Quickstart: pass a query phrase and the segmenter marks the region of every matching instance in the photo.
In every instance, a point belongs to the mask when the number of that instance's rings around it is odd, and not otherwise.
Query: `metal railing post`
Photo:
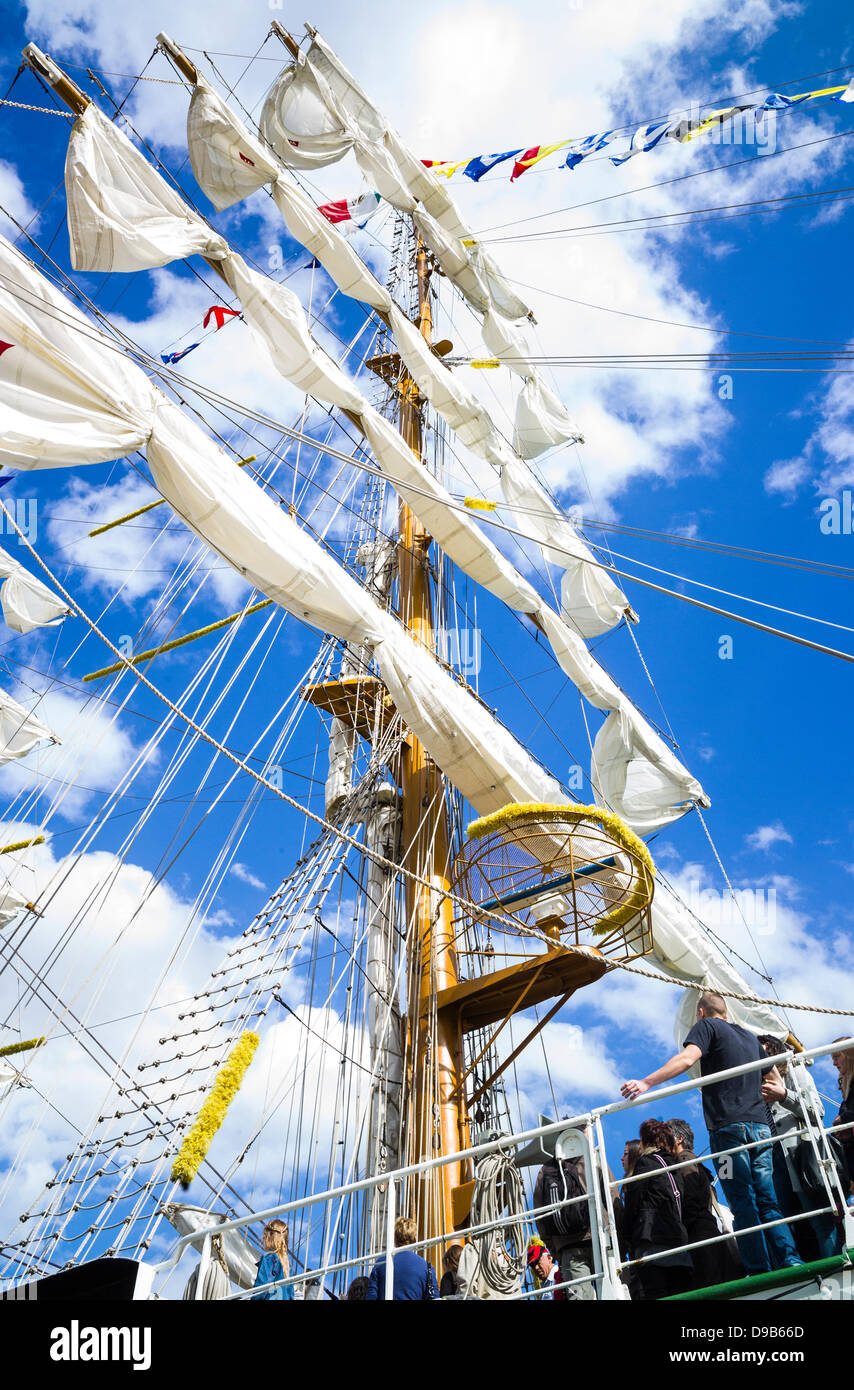
[[[396,1215],[396,1188],[394,1179],[389,1177],[387,1189],[386,1210],[386,1242],[385,1265],[385,1300],[392,1300],[394,1291],[394,1231]]]
[[[599,1295],[600,1299],[608,1296],[606,1285],[610,1287],[610,1296],[616,1299],[631,1299],[628,1288],[619,1277],[620,1254],[616,1220],[611,1188],[604,1135],[600,1117],[597,1115],[594,1121],[594,1131],[597,1151],[601,1157],[602,1169],[601,1173],[607,1216],[607,1231],[604,1248],[604,1263],[607,1271]]]
[[[606,1263],[603,1242],[603,1221],[601,1204],[600,1173],[596,1148],[593,1141],[591,1126],[588,1122],[581,1131],[585,1147],[585,1165],[588,1189],[588,1208],[594,1260],[594,1275],[599,1276],[594,1282],[594,1295],[600,1298],[604,1296],[604,1288]]]
[[[795,1089],[801,1102],[807,1136],[814,1150],[830,1204],[843,1215],[843,1245],[848,1248],[854,1245],[854,1214],[847,1204],[847,1194],[841,1183],[837,1167],[821,1117],[815,1112],[813,1096],[809,1085],[802,1079],[801,1072],[805,1065],[798,1053],[793,1059],[789,1068]]]
[[[201,1251],[200,1262],[197,1271],[197,1279],[195,1293],[195,1300],[203,1300],[203,1283],[206,1277],[210,1265],[211,1251],[211,1237],[209,1233],[204,1238]]]

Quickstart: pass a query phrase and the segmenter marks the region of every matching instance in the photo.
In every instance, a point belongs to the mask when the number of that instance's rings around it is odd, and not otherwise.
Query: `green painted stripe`
[[[697,1290],[671,1296],[659,1301],[699,1301],[736,1299],[745,1294],[769,1291],[797,1283],[805,1279],[825,1277],[854,1264],[854,1249],[849,1249],[839,1255],[796,1266],[751,1276]]]

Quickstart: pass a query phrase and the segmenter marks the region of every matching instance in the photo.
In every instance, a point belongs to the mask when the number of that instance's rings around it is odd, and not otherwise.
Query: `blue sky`
[[[790,92],[847,80],[854,64],[854,26],[839,4],[746,4],[723,17],[711,3],[601,6],[586,0],[582,7],[538,3],[523,20],[507,5],[433,5],[414,33],[374,3],[354,12],[322,3],[311,17],[421,155],[446,158],[560,139],[769,86]],[[751,963],[760,951],[780,998],[852,1008],[854,822],[849,771],[850,665],[743,627],[625,581],[641,622],[635,632],[654,690],[624,629],[597,644],[597,654],[657,724],[664,708],[686,762],[712,797],[708,828],[734,886],[776,893],[776,918],[749,941],[742,926],[719,922],[720,933]],[[584,429],[587,443],[545,459],[542,470],[563,501],[594,519],[853,568],[851,536],[821,533],[820,502],[854,488],[854,393],[845,374],[734,372],[730,399],[718,372],[558,370],[554,382]],[[822,209],[786,210],[657,234],[623,230],[555,242],[495,243],[495,253],[512,277],[531,286],[544,353],[787,349],[792,343],[727,337],[727,332],[844,344],[852,338],[849,205],[842,200]],[[757,151],[702,146],[654,151],[617,171],[601,160],[570,173],[551,161],[510,188],[505,176],[454,188],[478,232],[518,218],[566,209],[538,226],[576,226],[852,185],[854,106],[827,105],[781,116],[775,143],[799,148],[726,171],[719,166]],[[79,542],[87,528],[150,500],[136,472],[121,464],[19,477],[2,498],[38,499],[38,549],[92,615],[102,612],[130,563],[137,576],[102,619],[109,636],[135,635],[185,545],[180,527],[160,539],[148,558],[150,517],[102,542]],[[28,36],[50,51],[93,94],[83,69],[138,74],[162,25],[187,47],[207,48],[232,82],[262,39],[273,16],[299,31],[298,16],[257,3],[236,14],[184,0],[120,16],[106,4],[7,5],[0,78],[5,92]],[[643,1075],[669,1051],[674,991],[622,978],[572,1001],[549,1036],[558,1104],[564,1111],[612,1100],[624,1075]],[[484,642],[478,689],[504,720],[563,781],[574,762],[589,763],[578,698],[527,630],[486,597],[476,611]],[[655,578],[640,561],[792,611],[852,626],[851,580],[612,533],[618,567]],[[26,223],[60,266],[70,270],[61,183],[68,122],[5,107],[0,203]],[[216,299],[184,265],[146,276],[75,277],[97,304],[154,353],[194,337],[201,311]],[[266,796],[215,899],[198,965],[216,952],[216,934],[240,930],[300,851],[303,819]],[[65,854],[151,729],[158,706],[138,689],[116,725],[78,773],[91,792],[64,803],[52,821],[52,856]],[[292,424],[303,400],[272,375],[236,324],[185,361],[187,374]],[[41,670],[73,682],[105,662],[104,649],[69,621],[60,633],[3,638],[4,683],[25,695],[42,689]],[[245,751],[309,662],[317,644],[313,633],[275,617],[279,633],[261,681],[237,683],[243,706],[228,742]],[[152,82],[137,86],[126,107],[135,125],[205,210],[185,160],[183,91]],[[703,829],[693,814],[656,838],[652,854],[681,890],[726,889]],[[265,266],[277,245],[287,266],[306,262],[260,196],[214,221],[243,251]],[[168,872],[172,911],[193,900],[234,817],[232,803],[215,809]],[[659,582],[853,653],[854,634],[702,591],[663,575]],[[177,627],[182,632],[236,610],[246,590],[218,568]],[[321,811],[323,768],[315,765],[316,725],[305,720],[289,752],[287,789],[298,796],[314,777],[311,805]],[[185,803],[175,801],[139,833],[131,862],[155,871],[168,830],[183,839]],[[521,1076],[526,1119],[552,1103],[541,1054]],[[176,695],[195,670],[198,647],[154,667],[163,688]],[[347,341],[363,316],[339,296],[322,316],[326,328]],[[237,91],[252,110],[278,68],[265,60],[242,79]],[[354,168],[324,170],[317,191],[339,198],[358,191]],[[815,1044],[844,1031],[843,1021],[796,1015],[797,1032]],[[207,759],[194,753],[168,795],[192,799]],[[301,269],[288,282],[317,309],[332,287]],[[94,848],[115,854],[134,819],[112,818]],[[11,794],[25,795],[39,760],[4,775]],[[31,75],[16,83],[12,99],[47,104]],[[166,762],[163,754],[131,791],[149,794]],[[447,330],[458,345],[477,340],[464,316]],[[262,615],[235,637],[232,653],[247,652]],[[644,186],[702,169],[714,172],[649,192]],[[224,737],[237,701],[228,700],[212,725]],[[57,707],[52,709],[80,736],[78,706]],[[383,253],[365,236],[358,244],[383,269]],[[102,77],[120,101],[130,79]],[[548,296],[546,291],[601,306],[589,310]],[[822,1064],[822,1089],[834,1097],[832,1071]],[[615,1125],[615,1160],[630,1126]],[[161,56],[148,74],[174,76]],[[720,659],[722,637],[732,637],[732,659]],[[648,322],[709,325],[715,333]],[[499,383],[499,408],[507,403],[510,383]],[[510,687],[498,652],[520,682]],[[837,78],[811,78],[850,64]],[[273,40],[263,58],[282,57]]]

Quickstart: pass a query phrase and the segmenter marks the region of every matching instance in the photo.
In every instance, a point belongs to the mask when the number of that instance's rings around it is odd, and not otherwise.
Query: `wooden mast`
[[[406,878],[406,920],[409,931],[408,964],[409,1076],[412,1161],[454,1153],[468,1144],[467,1116],[460,1082],[463,1072],[460,1034],[450,1015],[436,1016],[438,993],[456,987],[458,980],[450,891],[450,836],[442,775],[420,741],[409,732],[403,748],[401,771],[404,867],[436,886],[432,891]],[[399,615],[413,636],[431,651],[435,650],[434,618],[429,567],[430,536],[405,503],[399,505]],[[415,1197],[415,1211],[420,1239],[426,1239],[453,1228],[453,1191],[460,1183],[459,1165],[450,1164],[426,1177]],[[405,374],[400,381],[400,432],[420,460],[423,444],[422,400],[413,380]],[[427,251],[420,239],[416,243],[419,327],[428,344],[432,339],[432,318],[429,297],[431,267]],[[438,1264],[441,1248],[434,1249],[433,1258]]]
[[[411,732],[406,735],[401,757],[402,867],[435,885],[431,891],[407,876],[405,894],[407,928],[408,1096],[412,1161],[451,1154],[468,1145],[468,1125],[463,1086],[462,1036],[453,1010],[436,1015],[438,993],[453,990],[459,983],[452,921],[450,836],[442,775],[421,742]],[[429,566],[430,536],[403,501],[398,511],[398,615],[416,640],[435,653],[434,617]],[[420,1240],[436,1237],[453,1228],[453,1193],[460,1183],[460,1165],[450,1164],[421,1180],[414,1194],[414,1211]],[[403,438],[421,461],[423,442],[423,401],[409,373],[399,375],[400,361],[394,354],[392,360],[378,359],[367,364],[385,379],[395,380],[400,406],[399,428]],[[415,245],[418,292],[418,325],[425,340],[432,346],[432,317],[429,299],[431,260],[420,238]],[[275,19],[270,26],[295,59],[299,45]],[[441,1268],[442,1246],[424,1253]],[[436,345],[439,354],[449,351],[449,342]]]

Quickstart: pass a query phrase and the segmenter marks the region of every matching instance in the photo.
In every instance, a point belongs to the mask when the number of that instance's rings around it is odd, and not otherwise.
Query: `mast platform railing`
[[[825,1126],[814,1112],[812,1098],[799,1076],[809,1061],[854,1048],[854,1038],[795,1053],[788,1052],[703,1077],[656,1088],[630,1101],[619,1101],[518,1133],[484,1141],[460,1152],[423,1161],[298,1198],[260,1212],[218,1223],[209,1233],[215,1236],[327,1204],[328,1208],[357,1193],[379,1188],[386,1189],[385,1248],[334,1262],[324,1258],[319,1265],[270,1284],[235,1293],[220,1301],[240,1301],[284,1286],[314,1285],[344,1271],[363,1272],[384,1258],[387,1278],[385,1298],[393,1298],[393,1253],[405,1249],[425,1253],[434,1248],[503,1230],[518,1220],[535,1233],[538,1218],[575,1203],[586,1202],[591,1215],[592,1273],[548,1287],[548,1291],[520,1289],[506,1296],[507,1300],[521,1300],[592,1282],[599,1298],[622,1299],[630,1296],[620,1275],[675,1252],[666,1250],[634,1258],[622,1258],[617,1242],[613,1191],[658,1175],[653,1173],[614,1178],[608,1167],[602,1121],[613,1115],[641,1109],[673,1097],[701,1091],[707,1085],[786,1062],[807,1119],[794,1131],[740,1144],[709,1156],[717,1160],[799,1137],[811,1143],[825,1188],[826,1203],[811,1210],[677,1247],[686,1253],[780,1225],[791,1225],[823,1215],[835,1215],[842,1225],[842,1248],[854,1248],[854,1208],[848,1206],[848,1192],[844,1190],[826,1136],[850,1129],[850,1125]],[[434,1237],[401,1247],[394,1247],[394,1224],[399,1197],[413,1177],[468,1158],[475,1161],[495,1152],[511,1152],[540,1140],[544,1162],[551,1155],[542,1141],[560,1139],[568,1130],[582,1140],[589,1190],[582,1196],[509,1215],[504,1212],[494,1220],[458,1230],[451,1228]],[[151,1276],[167,1275],[200,1236],[199,1231],[177,1238],[165,1260],[145,1264]],[[210,1237],[204,1237],[197,1289],[201,1289],[209,1254]],[[668,1165],[671,1172],[703,1160],[695,1157]]]

